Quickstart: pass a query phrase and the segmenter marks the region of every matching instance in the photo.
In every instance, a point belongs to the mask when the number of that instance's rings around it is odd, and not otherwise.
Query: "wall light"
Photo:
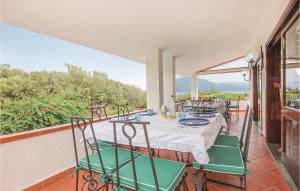
[[[259,49],[261,49],[260,56],[259,53],[256,51],[252,51],[247,53],[244,58],[245,60],[248,64],[248,71],[242,71],[242,76],[243,76],[245,81],[250,81],[251,79],[252,66],[253,67],[257,67],[257,68],[260,72],[264,67],[263,58],[263,54],[262,47]]]

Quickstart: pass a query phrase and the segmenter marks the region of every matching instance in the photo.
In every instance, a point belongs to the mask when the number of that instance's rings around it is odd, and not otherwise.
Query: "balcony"
[[[258,129],[254,129],[251,136],[251,143],[249,157],[250,163],[249,168],[252,172],[252,174],[248,176],[248,190],[254,191],[259,190],[291,190],[287,182],[272,157],[263,137],[259,132]],[[68,170],[62,175],[55,178],[55,182],[49,182],[51,183],[44,182],[45,185],[42,186],[42,190],[74,190],[75,183],[75,179],[72,175],[72,170]],[[232,135],[240,136],[243,117],[241,119],[232,123],[230,127],[230,131]],[[212,173],[211,176],[230,183],[236,184],[240,183],[239,182],[238,178],[234,176],[222,175],[216,175]],[[214,190],[218,191],[225,190],[236,190],[235,188],[231,188],[226,186],[220,186],[219,184],[209,183],[209,190]],[[174,153],[165,151],[160,153],[160,157],[172,160],[176,160]],[[188,185],[190,190],[194,190],[194,183],[192,175],[194,169],[189,169]],[[35,188],[42,185],[35,185]],[[83,179],[81,183],[84,184]],[[245,114],[243,112],[241,115]]]
[[[158,171],[164,170],[158,178],[166,179],[172,177],[169,190],[210,190],[214,191],[238,190],[227,185],[217,183],[209,179],[239,186],[250,191],[291,190],[299,190],[299,101],[300,97],[299,84],[300,67],[299,44],[299,0],[284,0],[275,2],[268,0],[256,0],[249,2],[241,2],[237,0],[216,3],[212,1],[184,2],[176,2],[169,0],[162,2],[141,2],[93,1],[89,2],[64,0],[28,1],[3,0],[3,11],[1,22],[47,35],[122,57],[146,65],[146,90],[147,108],[136,108],[129,112],[123,112],[122,119],[115,119],[116,115],[102,117],[95,116],[91,107],[92,118],[79,118],[87,121],[81,122],[75,131],[74,124],[63,124],[44,128],[0,136],[1,162],[0,189],[5,191],[24,190],[76,190],[76,163],[74,148],[79,148],[76,155],[80,158],[85,157],[84,143],[89,143],[89,156],[96,152],[89,142],[92,138],[100,140],[100,136],[104,135],[104,140],[110,144],[109,149],[129,149],[132,143],[136,157],[130,156],[131,161],[146,159],[163,162]],[[236,105],[230,105],[229,100],[213,97],[208,101],[203,101],[198,89],[198,75],[222,74],[232,72],[237,73],[250,83],[249,97]],[[103,169],[99,170],[91,180],[81,166],[78,173],[79,182],[79,190],[94,190],[88,187],[90,182],[98,184],[97,189],[109,183],[108,190],[120,191],[125,189],[139,190],[137,180],[134,185],[119,184],[118,173],[103,176]],[[115,121],[122,121],[127,125],[143,125],[144,135],[149,136],[144,142],[129,142],[142,136],[134,128],[132,137],[122,131],[129,143],[119,137],[117,143],[113,129]],[[186,103],[176,102],[176,75],[190,77],[190,96]],[[236,146],[220,145],[216,144],[217,138],[223,136],[228,137],[228,133],[236,141]],[[78,133],[82,126],[89,127],[91,123],[95,126],[96,136],[89,130],[89,137],[84,140],[84,136]],[[153,185],[143,184],[145,190],[158,190],[157,176],[153,175]],[[242,67],[224,68],[223,66],[239,60],[246,60]],[[178,175],[164,174],[167,170],[178,170]],[[250,108],[247,118],[244,118],[247,104]],[[127,159],[120,168],[132,163]],[[112,162],[117,155],[111,155],[108,162]],[[174,167],[179,166],[186,171],[183,173]],[[120,64],[118,70],[122,71],[127,69]],[[227,159],[238,160],[229,165]],[[173,168],[167,168],[162,164],[171,164]],[[152,171],[158,163],[151,163]],[[72,121],[74,117],[64,116]],[[108,150],[101,148],[101,153]],[[148,168],[140,166],[139,170]],[[223,154],[217,156],[216,151]],[[148,127],[149,135],[145,132]]]

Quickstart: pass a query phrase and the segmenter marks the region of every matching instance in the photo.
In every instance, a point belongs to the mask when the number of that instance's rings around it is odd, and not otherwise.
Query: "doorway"
[[[271,36],[266,46],[266,138],[267,142],[275,144],[280,154],[280,158],[281,162],[285,167],[299,189],[300,152],[299,138],[300,136],[300,85],[299,81],[300,75],[300,38],[299,1],[291,1],[290,5]]]
[[[280,114],[281,104],[280,93],[281,71],[281,41],[279,38],[276,42],[269,47],[267,47],[267,51],[266,78],[266,108],[267,106],[266,115],[266,120],[267,124],[266,135],[267,142],[276,144],[279,146],[281,143],[281,119]]]

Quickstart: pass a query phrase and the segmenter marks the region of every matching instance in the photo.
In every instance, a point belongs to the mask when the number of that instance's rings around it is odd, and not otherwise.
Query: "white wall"
[[[253,47],[251,48],[259,50],[259,47],[262,46],[264,47],[266,45],[267,41],[279,20],[281,16],[286,8],[290,0],[268,0],[268,1],[265,6],[263,15],[262,15],[259,26],[258,27],[256,32],[256,36],[253,42]],[[262,132],[265,136],[266,134],[266,102],[266,72],[265,67],[262,73],[262,109]],[[264,48],[264,62],[266,62],[266,53]]]
[[[65,130],[39,136],[19,140],[2,144],[0,144],[1,158],[1,172],[0,176],[1,184],[0,190],[5,191],[12,191],[21,190],[61,172],[75,165],[75,157],[71,129]],[[78,145],[79,155],[83,157],[83,145]],[[81,136],[77,136],[77,142],[79,142]]]
[[[291,0],[268,0],[266,4],[265,5],[263,13],[260,20],[259,19],[259,24],[257,28],[255,38],[253,44],[253,48],[257,48],[262,45],[266,45],[265,44],[272,32],[278,22],[280,18],[287,6],[290,1]]]

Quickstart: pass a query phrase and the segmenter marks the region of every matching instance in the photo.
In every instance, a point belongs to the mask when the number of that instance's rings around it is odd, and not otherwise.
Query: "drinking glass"
[[[184,112],[179,112],[179,119],[181,120],[186,118],[186,113]]]
[[[137,113],[136,115],[135,113],[135,118],[137,122],[140,122],[141,121],[141,117],[142,117],[141,113]]]
[[[189,109],[188,111],[189,115],[192,115],[193,113],[193,109]]]

